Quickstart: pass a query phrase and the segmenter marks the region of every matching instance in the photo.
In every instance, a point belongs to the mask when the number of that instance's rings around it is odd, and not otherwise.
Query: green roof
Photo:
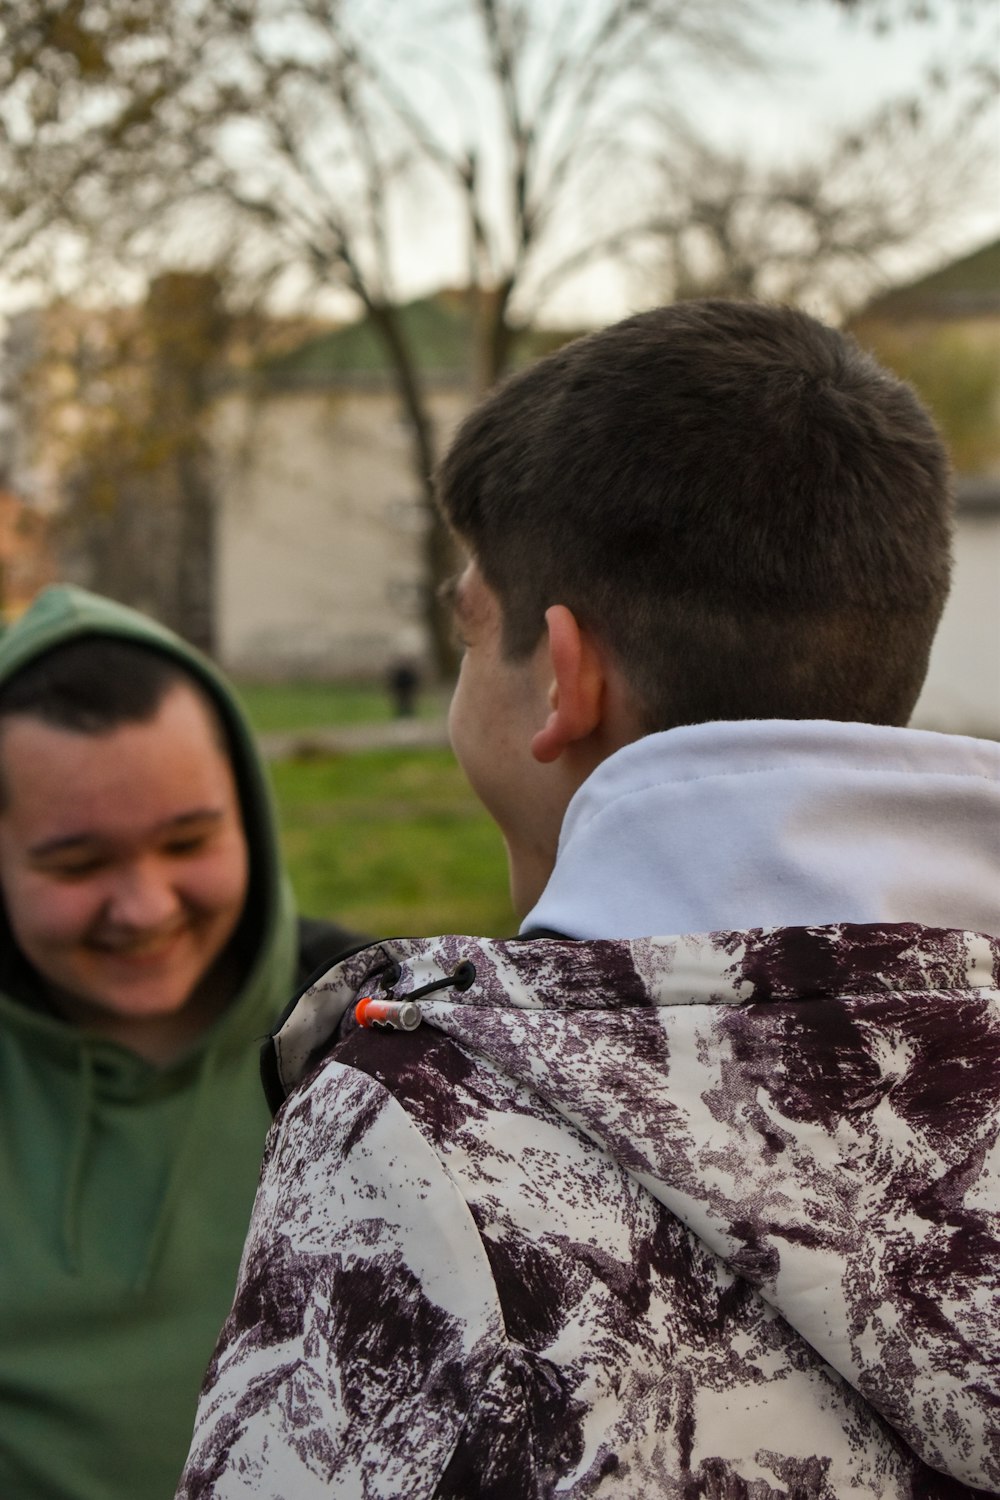
[[[359,321],[313,339],[286,354],[267,361],[263,367],[264,374],[278,383],[377,376],[387,378],[392,371],[384,343],[369,316]],[[420,373],[466,378],[471,368],[472,334],[468,294],[460,291],[447,291],[406,304],[399,309],[402,331]],[[519,334],[513,364],[523,364],[575,336],[568,331],[532,330]]]
[[[267,363],[267,372],[277,376],[344,375],[387,373],[389,364],[384,345],[371,319],[367,318],[308,341],[297,349]],[[469,334],[466,318],[445,303],[424,298],[400,309],[403,332],[421,371],[459,371],[467,367]]]
[[[922,316],[961,317],[1000,313],[1000,238],[906,285],[894,289],[873,300],[859,315],[860,319]]]

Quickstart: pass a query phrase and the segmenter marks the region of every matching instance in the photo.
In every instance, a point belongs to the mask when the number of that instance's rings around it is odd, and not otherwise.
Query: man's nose
[[[180,903],[168,872],[158,861],[142,860],[130,863],[117,872],[106,909],[107,917],[119,926],[146,931],[155,930],[167,924],[177,913]]]

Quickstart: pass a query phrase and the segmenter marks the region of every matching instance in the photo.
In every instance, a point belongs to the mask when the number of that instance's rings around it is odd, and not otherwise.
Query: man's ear
[[[549,693],[550,712],[545,725],[532,739],[531,750],[535,759],[544,764],[553,762],[571,745],[588,737],[602,723],[605,694],[605,675],[601,658],[589,633],[581,628],[572,611],[564,605],[553,605],[545,613],[548,643],[548,654],[552,677]]]

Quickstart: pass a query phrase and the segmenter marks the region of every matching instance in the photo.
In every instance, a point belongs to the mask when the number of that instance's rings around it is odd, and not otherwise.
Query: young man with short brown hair
[[[441,471],[441,506],[470,553],[455,596],[465,654],[450,716],[455,753],[506,838],[520,939],[389,940],[335,967],[299,999],[265,1053],[265,1078],[280,1115],[272,1132],[236,1300],[207,1379],[181,1495],[506,1500],[744,1496],[937,1500],[1000,1490],[1000,1168],[1000,746],[906,729],[948,585],[950,502],[945,451],[914,394],[839,334],[789,310],[709,300],[646,313],[570,346],[495,391],[462,427]]]

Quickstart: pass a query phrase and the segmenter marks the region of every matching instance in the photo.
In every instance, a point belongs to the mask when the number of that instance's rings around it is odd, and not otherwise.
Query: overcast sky
[[[752,83],[735,88],[719,106],[719,122],[735,142],[746,139],[747,119],[741,114],[741,95],[754,96],[753,131],[756,143],[780,151],[818,135],[831,125],[844,124],[888,96],[905,91],[920,80],[930,66],[956,64],[978,37],[985,46],[985,21],[971,34],[961,23],[961,7],[952,0],[938,2],[934,22],[902,25],[879,36],[868,22],[831,4],[818,6],[814,0],[800,0],[799,7],[781,11],[788,19],[777,34],[779,49],[788,62],[765,91]],[[991,26],[993,45],[998,45],[997,7],[995,2]],[[1000,136],[994,135],[998,150],[994,165],[1000,171]],[[1000,201],[994,200],[995,217],[1000,218]]]
[[[727,76],[723,87],[695,87],[689,105],[693,125],[720,144],[764,160],[792,161],[822,149],[838,128],[848,127],[890,99],[922,94],[921,85],[931,68],[955,69],[970,52],[992,56],[1000,65],[1000,0],[980,10],[973,30],[962,24],[962,7],[953,0],[938,0],[933,20],[897,26],[881,34],[869,23],[837,6],[804,0],[792,5],[774,2],[776,21],[770,56],[774,66],[766,78]],[[981,193],[976,202],[966,198],[950,222],[939,225],[909,252],[897,255],[892,263],[900,279],[915,276],[1000,235],[1000,100],[996,102],[983,136],[987,146]],[[615,298],[609,279],[598,276],[588,290],[593,312],[603,314],[602,297]]]
[[[835,128],[859,119],[885,99],[916,91],[931,64],[951,65],[978,38],[963,32],[959,20],[963,8],[953,0],[936,0],[934,23],[903,25],[882,35],[832,3],[810,0],[771,0],[776,26],[765,50],[774,65],[767,78],[691,74],[671,78],[671,101],[679,105],[699,132],[761,159],[789,159],[820,150]],[[993,117],[992,158],[985,166],[981,201],[966,203],[950,224],[914,248],[911,263],[901,262],[913,274],[1000,234],[1000,112]],[[415,227],[407,290],[412,294],[463,274],[455,259],[454,234],[438,239],[433,224]],[[609,277],[596,276],[588,285],[573,288],[573,318],[583,315],[593,322],[623,312]],[[979,49],[985,45],[982,20],[978,34]],[[999,0],[994,0],[993,41]],[[0,309],[6,300],[0,284]]]

